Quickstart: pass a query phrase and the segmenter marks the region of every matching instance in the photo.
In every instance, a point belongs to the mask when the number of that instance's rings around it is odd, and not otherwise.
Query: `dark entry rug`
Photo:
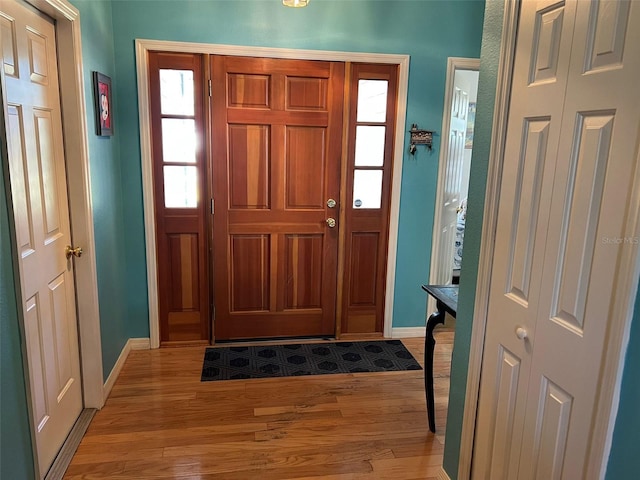
[[[346,373],[416,370],[423,369],[399,339],[379,341],[347,342],[258,346],[241,346],[206,348],[201,381],[244,379]]]

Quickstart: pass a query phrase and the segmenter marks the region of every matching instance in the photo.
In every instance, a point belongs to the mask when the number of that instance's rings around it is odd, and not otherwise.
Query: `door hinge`
[[[210,78],[208,81],[209,98],[210,97],[212,97],[212,82]]]
[[[214,213],[214,200],[212,197],[210,200],[210,210],[212,216]]]

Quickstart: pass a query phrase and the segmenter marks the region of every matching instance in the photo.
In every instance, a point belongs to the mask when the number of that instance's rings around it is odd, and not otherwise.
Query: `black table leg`
[[[430,431],[435,433],[435,417],[434,394],[433,371],[433,361],[435,342],[433,331],[436,325],[444,323],[445,315],[444,309],[440,308],[440,302],[438,302],[438,310],[430,315],[426,325],[425,346],[425,355],[424,359],[425,369],[425,385],[427,408],[429,427]]]

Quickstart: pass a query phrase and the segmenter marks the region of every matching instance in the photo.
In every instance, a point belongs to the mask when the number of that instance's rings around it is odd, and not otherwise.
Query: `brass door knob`
[[[72,246],[68,245],[65,248],[65,255],[67,259],[70,259],[72,255],[73,256],[77,257],[81,257],[81,256],[83,252],[82,247],[77,247],[73,248]]]
[[[336,225],[336,220],[333,218],[331,217],[326,220],[326,224],[331,228],[334,228]]]

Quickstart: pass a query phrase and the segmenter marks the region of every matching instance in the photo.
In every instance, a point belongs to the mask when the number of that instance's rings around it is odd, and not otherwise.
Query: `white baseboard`
[[[146,350],[150,348],[150,338],[130,338],[126,343],[123,348],[103,387],[103,396],[105,403],[120,373],[131,350]]]
[[[439,480],[451,480],[447,473],[446,472],[442,466],[435,477]]]
[[[146,350],[150,349],[150,339],[148,338],[130,338],[127,343],[129,343],[131,348],[131,350]]]
[[[426,326],[422,326],[420,327],[404,327],[392,328],[391,338],[405,338],[420,337],[424,337],[426,333]]]

